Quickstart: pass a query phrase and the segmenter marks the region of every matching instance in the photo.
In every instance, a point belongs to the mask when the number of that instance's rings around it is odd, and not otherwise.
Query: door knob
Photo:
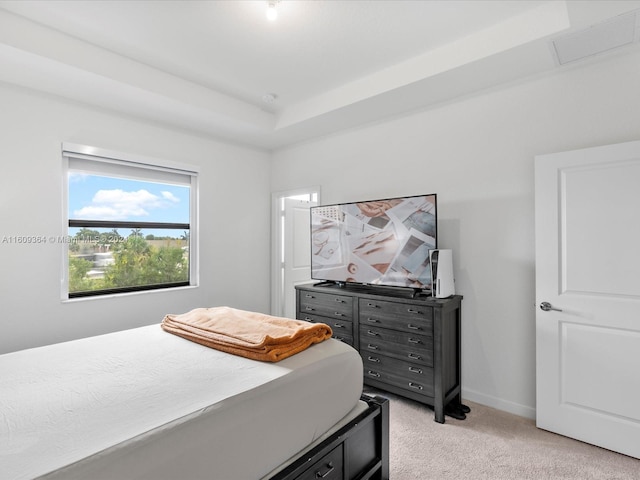
[[[562,309],[555,308],[548,302],[542,302],[540,305],[540,309],[546,312],[547,311],[557,311],[562,312]]]

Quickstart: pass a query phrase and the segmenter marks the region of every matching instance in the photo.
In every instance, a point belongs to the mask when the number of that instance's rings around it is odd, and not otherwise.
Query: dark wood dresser
[[[335,337],[351,345],[358,350],[363,359],[365,384],[415,400],[434,407],[436,422],[444,423],[446,406],[459,411],[461,404],[461,382],[460,365],[461,343],[461,296],[456,295],[445,299],[439,299],[423,295],[413,296],[409,290],[377,287],[325,284],[296,285],[296,319],[329,324]]]

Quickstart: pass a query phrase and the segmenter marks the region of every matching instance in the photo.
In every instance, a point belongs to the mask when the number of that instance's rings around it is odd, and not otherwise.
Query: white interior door
[[[295,318],[295,285],[309,282],[311,278],[311,265],[310,216],[309,207],[316,205],[316,202],[291,198],[284,198],[285,203],[283,221],[284,228],[283,279],[283,316],[290,318]]]
[[[537,425],[541,428],[635,457],[640,459],[640,141],[622,144],[540,156],[535,161],[536,277],[536,327]]]

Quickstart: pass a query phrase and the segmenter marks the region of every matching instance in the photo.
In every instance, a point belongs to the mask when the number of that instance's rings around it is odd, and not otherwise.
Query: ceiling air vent
[[[561,65],[592,56],[633,43],[637,38],[637,10],[613,18],[580,31],[557,38],[552,42],[557,61]]]

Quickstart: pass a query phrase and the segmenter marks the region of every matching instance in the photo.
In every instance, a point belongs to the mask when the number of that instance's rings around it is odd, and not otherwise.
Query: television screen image
[[[437,248],[437,194],[311,207],[311,262],[312,278],[316,280],[350,283],[356,283],[425,289],[431,289],[431,272],[429,260],[429,251]]]

